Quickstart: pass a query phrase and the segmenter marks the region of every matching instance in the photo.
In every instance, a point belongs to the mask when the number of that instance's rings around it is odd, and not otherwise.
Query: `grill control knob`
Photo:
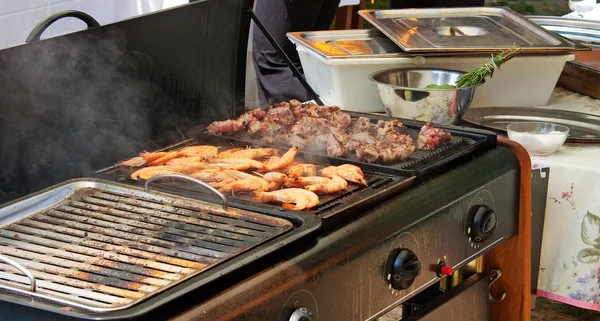
[[[316,319],[313,313],[308,308],[304,307],[300,307],[294,311],[289,320],[290,321],[315,321]]]
[[[384,272],[385,272],[386,281],[390,283],[391,287],[397,290],[403,290],[409,288],[420,273],[421,269],[421,265],[415,253],[407,249],[395,249],[389,253]]]
[[[492,209],[485,205],[478,205],[471,209],[473,218],[470,230],[471,241],[478,243],[482,242],[492,235],[493,230],[497,227],[497,217],[495,213]]]

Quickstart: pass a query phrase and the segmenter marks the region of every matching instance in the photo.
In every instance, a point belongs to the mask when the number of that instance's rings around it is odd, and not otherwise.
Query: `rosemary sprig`
[[[514,57],[521,52],[521,48],[516,48],[512,48],[504,51],[494,56],[491,61],[486,63],[475,69],[460,76],[456,83],[456,87],[460,88],[472,86],[480,83],[488,77],[492,77],[495,69],[499,69],[500,66],[508,61]]]

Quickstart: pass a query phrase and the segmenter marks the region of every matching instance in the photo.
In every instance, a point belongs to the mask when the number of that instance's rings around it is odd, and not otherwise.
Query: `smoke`
[[[174,141],[182,140],[177,128],[181,126],[182,118],[174,115],[176,104],[162,93],[151,81],[153,66],[152,58],[144,53],[128,51],[126,36],[117,28],[107,28],[50,39],[42,42],[0,51],[0,203],[16,198],[67,179],[88,175],[119,160],[167,143],[166,141],[152,141],[156,133],[162,132],[161,137]]]

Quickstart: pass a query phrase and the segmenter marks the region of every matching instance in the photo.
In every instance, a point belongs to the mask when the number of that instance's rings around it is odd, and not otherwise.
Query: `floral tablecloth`
[[[544,297],[583,308],[600,311],[600,145],[566,145],[554,154],[544,157],[532,156],[532,168],[550,168],[547,199],[541,252],[537,294]],[[600,101],[562,89],[556,89],[548,106],[542,108],[566,109],[600,115]]]

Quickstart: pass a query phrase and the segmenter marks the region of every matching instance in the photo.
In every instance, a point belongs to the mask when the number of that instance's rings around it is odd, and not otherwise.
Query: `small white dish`
[[[532,155],[544,156],[549,155],[555,152],[563,145],[567,138],[569,133],[569,128],[565,126],[557,124],[541,122],[515,122],[517,123],[512,123],[507,126],[507,132],[510,139],[519,143]]]

